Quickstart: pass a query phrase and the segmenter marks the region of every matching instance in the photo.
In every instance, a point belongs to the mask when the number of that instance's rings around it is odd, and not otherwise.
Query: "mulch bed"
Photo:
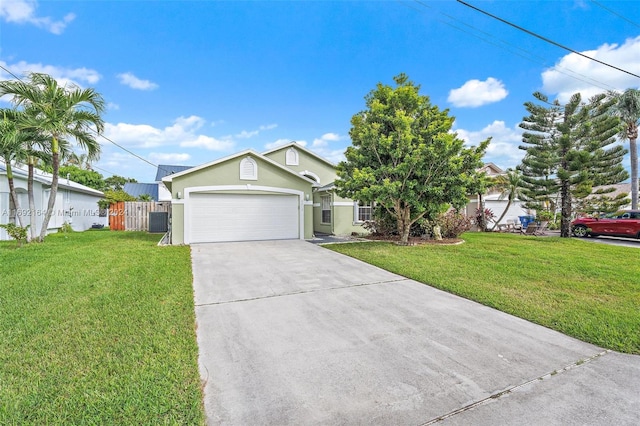
[[[459,238],[448,238],[440,240],[427,239],[419,237],[409,237],[409,245],[454,245],[464,243],[464,240]],[[367,235],[364,239],[371,240],[389,242],[393,242],[398,243],[400,240],[400,236],[394,235],[389,236],[387,235]]]

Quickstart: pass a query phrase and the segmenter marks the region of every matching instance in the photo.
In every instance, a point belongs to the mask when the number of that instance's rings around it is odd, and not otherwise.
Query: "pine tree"
[[[594,186],[618,183],[627,178],[627,174],[621,163],[626,150],[616,143],[615,135],[619,129],[619,120],[607,113],[611,105],[605,94],[594,96],[585,104],[579,93],[574,94],[564,106],[556,100],[551,104],[546,96],[540,93],[534,93],[534,97],[543,105],[532,102],[525,103],[525,107],[529,114],[519,126],[524,129],[522,149],[527,152],[519,168],[523,172],[524,192],[528,200],[527,207],[538,210],[554,204],[554,198],[559,200],[561,211],[561,237],[571,236],[570,222],[573,214],[573,206],[592,195]]]

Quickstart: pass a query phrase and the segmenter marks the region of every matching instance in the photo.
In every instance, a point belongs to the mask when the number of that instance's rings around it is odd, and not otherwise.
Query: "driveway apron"
[[[200,369],[204,387],[205,408],[208,425],[335,425],[508,424],[565,424],[640,424],[640,357],[607,351],[548,329],[380,269],[304,241],[290,240],[191,245]]]

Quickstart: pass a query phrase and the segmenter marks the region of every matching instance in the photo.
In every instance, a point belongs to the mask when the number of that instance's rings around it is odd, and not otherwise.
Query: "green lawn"
[[[457,246],[428,245],[403,247],[388,243],[360,243],[331,245],[326,247],[407,277],[484,304],[603,347],[640,355],[640,250],[592,243],[577,239],[562,239],[558,237],[527,237],[511,234],[483,233],[467,233],[462,236],[466,242]]]
[[[0,242],[0,424],[161,424],[204,425],[201,385],[198,372],[190,256],[188,247],[156,247],[160,236],[134,232],[88,231],[83,233],[56,234],[48,236],[45,243],[28,245],[16,250],[14,242]]]

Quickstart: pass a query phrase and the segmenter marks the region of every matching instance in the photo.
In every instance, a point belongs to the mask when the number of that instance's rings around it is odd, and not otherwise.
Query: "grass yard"
[[[525,237],[513,234],[481,233],[467,233],[462,236],[466,242],[460,245],[426,245],[403,247],[388,243],[377,242],[330,245],[326,247],[404,276],[548,327],[599,346],[627,353],[640,354],[640,250],[592,243],[576,239],[562,239],[558,237]]]
[[[48,236],[44,244],[31,244],[16,250],[14,242],[0,242],[0,424],[163,424],[204,425],[201,387],[198,370],[190,256],[188,247],[156,247],[159,236],[132,232],[88,231],[83,233],[56,234]]]

